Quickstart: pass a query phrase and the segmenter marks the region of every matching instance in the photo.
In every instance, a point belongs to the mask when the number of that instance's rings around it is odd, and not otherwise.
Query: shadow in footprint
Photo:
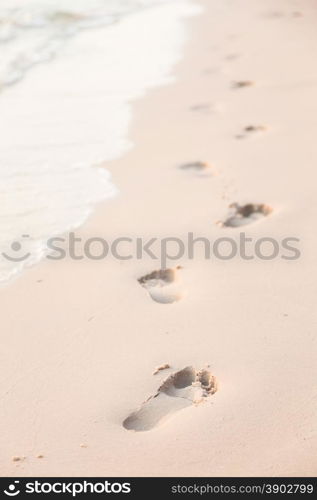
[[[156,270],[138,279],[138,281],[148,292],[150,296],[154,301],[165,304],[173,303],[180,300],[184,295],[179,276],[179,271],[182,267],[180,266],[175,267],[177,268]]]
[[[267,127],[263,125],[249,125],[245,127],[244,127],[241,133],[237,134],[236,137],[238,139],[243,139],[251,136],[257,133],[267,131]]]
[[[243,205],[239,205],[238,203],[234,203],[229,206],[234,211],[225,221],[220,223],[223,227],[237,227],[246,225],[259,220],[269,215],[273,210],[269,205],[263,204],[253,204],[251,203]]]
[[[217,170],[212,166],[206,162],[200,161],[192,161],[194,162],[190,162],[179,165],[179,169],[186,171],[196,174],[197,176],[206,177],[214,176],[218,174]]]
[[[123,422],[123,427],[128,430],[141,431],[147,431],[152,429],[168,417],[184,408],[192,405],[201,403],[217,391],[217,385],[216,378],[206,369],[196,371],[193,367],[189,366],[169,376],[162,384],[155,395],[151,396],[138,410],[130,414]]]
[[[198,103],[200,104],[196,104],[189,107],[190,111],[197,112],[205,112],[207,113],[212,111],[212,105],[209,103]]]
[[[235,89],[239,89],[247,87],[254,86],[255,83],[253,81],[249,80],[242,80],[240,81],[234,81],[232,84],[232,88]]]
[[[195,162],[190,162],[182,164],[181,164],[179,168],[183,170],[193,171],[197,171],[200,172],[208,170],[210,167],[208,163],[207,162],[197,161],[193,161]]]

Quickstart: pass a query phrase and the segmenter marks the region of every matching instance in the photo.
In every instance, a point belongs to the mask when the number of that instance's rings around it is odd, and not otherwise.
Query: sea
[[[68,232],[82,225],[100,202],[120,195],[120,186],[115,186],[107,169],[107,162],[123,155],[133,146],[128,136],[134,101],[143,97],[149,89],[171,83],[174,79],[173,68],[183,56],[184,46],[188,36],[186,19],[198,13],[199,9],[194,0],[0,0],[0,280],[4,284],[44,258],[48,251],[46,242],[50,237]]]

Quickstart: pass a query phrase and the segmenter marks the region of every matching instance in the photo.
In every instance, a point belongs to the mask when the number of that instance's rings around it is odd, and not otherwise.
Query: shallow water
[[[49,0],[38,2],[31,0],[2,0],[0,6],[0,188],[0,282],[5,282],[42,258],[46,252],[46,241],[48,237],[65,232],[82,224],[100,201],[116,196],[119,190],[112,182],[109,173],[101,164],[120,156],[132,146],[127,137],[131,114],[131,101],[141,97],[148,89],[171,81],[171,69],[181,56],[186,34],[184,19],[198,11],[190,0]]]

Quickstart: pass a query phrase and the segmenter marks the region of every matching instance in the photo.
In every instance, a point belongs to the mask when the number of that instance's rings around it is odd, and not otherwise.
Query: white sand
[[[137,279],[159,267],[155,261],[145,260],[92,262],[82,261],[44,262],[1,291],[1,349],[0,470],[2,475],[44,476],[49,475],[192,475],[317,475],[316,445],[316,317],[314,311],[316,291],[315,224],[316,218],[317,104],[316,31],[317,7],[314,1],[261,0],[199,0],[206,10],[204,15],[189,21],[192,36],[183,61],[177,68],[178,83],[154,91],[136,105],[131,137],[137,146],[122,159],[106,165],[123,195],[101,207],[80,232],[83,237],[100,235],[110,239],[121,235],[156,236],[182,235],[190,231],[212,237],[232,236],[232,228],[220,228],[215,221],[226,218],[229,202],[269,203],[275,211],[267,218],[247,228],[248,237],[300,237],[302,256],[298,261],[229,261],[181,260],[182,286],[187,293],[175,304],[163,304],[153,301]],[[192,364],[197,370],[208,364],[219,385],[218,391],[202,404],[186,406],[146,433],[126,430],[121,423],[147,398],[156,392],[171,369],[152,375],[154,368],[166,362],[176,371]],[[217,176],[203,176],[176,168],[181,163],[200,160],[212,163],[219,172]],[[266,125],[268,129],[241,140],[235,137],[247,125]],[[232,81],[253,80],[253,86],[233,90]],[[210,103],[210,109],[190,110],[192,106]],[[21,461],[12,461],[12,456],[27,457]]]

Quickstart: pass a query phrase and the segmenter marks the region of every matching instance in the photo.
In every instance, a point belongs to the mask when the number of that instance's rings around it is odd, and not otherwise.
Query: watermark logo
[[[28,251],[27,253],[23,252],[23,246],[21,242],[16,240],[17,241],[12,242],[10,248],[10,254],[6,253],[7,252],[2,252],[2,256],[7,260],[13,262],[17,262],[15,263],[26,261],[31,255]],[[26,235],[22,235],[22,239],[30,238],[30,235],[24,234]]]
[[[20,490],[17,489],[17,485],[21,482],[19,481],[14,481],[14,483],[12,483],[8,486],[7,490],[5,489],[4,491],[5,495],[12,497],[16,496],[20,494]]]
[[[162,268],[166,268],[169,262],[183,259],[192,260],[196,259],[228,261],[238,258],[245,261],[261,260],[266,261],[272,261],[277,259],[288,260],[297,260],[301,257],[300,244],[300,239],[294,236],[288,236],[279,239],[269,236],[258,238],[247,236],[245,232],[236,233],[235,237],[222,236],[213,240],[206,236],[197,235],[192,232],[187,233],[184,237],[171,236],[160,238],[155,236],[146,238],[142,237],[119,236],[110,241],[100,236],[96,236],[85,239],[71,232],[66,237],[53,237],[47,240],[44,246],[46,250],[45,255],[47,259],[55,261],[66,259],[79,261],[84,260],[101,261],[110,258],[121,261],[130,260],[141,260],[145,258],[160,262]],[[2,257],[7,261],[20,263],[28,260],[32,255],[32,238],[28,235],[22,235],[22,237],[11,244],[10,252],[2,252]],[[23,243],[28,239],[27,248],[23,247]]]

